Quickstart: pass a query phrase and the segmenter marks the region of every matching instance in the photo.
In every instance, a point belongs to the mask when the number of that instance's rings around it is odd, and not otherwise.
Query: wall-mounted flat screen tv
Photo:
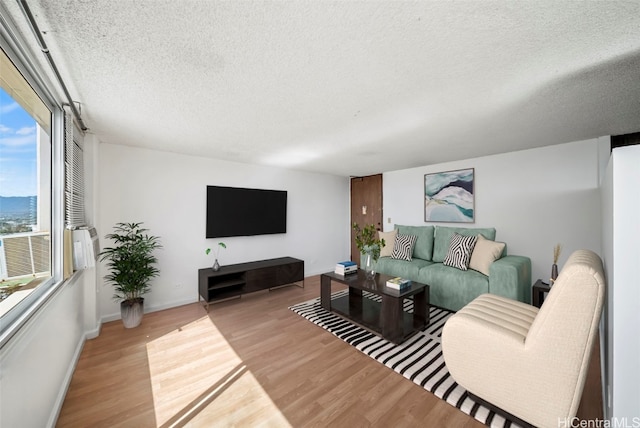
[[[206,238],[214,238],[261,235],[286,233],[287,219],[287,191],[215,186],[207,186]]]

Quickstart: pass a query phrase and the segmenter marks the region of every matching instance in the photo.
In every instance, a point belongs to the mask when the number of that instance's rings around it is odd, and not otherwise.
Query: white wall
[[[598,139],[582,141],[435,165],[390,172],[383,174],[383,200],[384,230],[391,230],[395,224],[414,225],[432,224],[437,225],[471,227],[496,227],[496,240],[507,242],[508,254],[529,256],[532,260],[532,278],[548,281],[551,271],[554,244],[561,243],[563,248],[559,263],[560,268],[573,250],[585,248],[601,254],[601,217],[599,187],[599,155]],[[423,199],[424,191],[424,174],[466,168],[475,168],[475,223],[425,223]]]
[[[99,327],[96,312],[96,268],[75,273],[0,350],[0,427],[39,427],[54,426],[86,337],[98,335]],[[87,183],[85,196],[88,203],[92,204],[94,191],[93,182],[93,164],[95,140],[89,136],[85,141],[85,179]],[[88,211],[88,219],[91,224],[92,211]],[[79,141],[84,138],[79,134]]]
[[[349,256],[349,180],[345,177],[302,172],[269,167],[264,167],[110,144],[100,144],[97,193],[98,227],[102,247],[110,245],[104,238],[116,222],[143,222],[152,234],[160,236],[164,249],[158,251],[160,276],[154,280],[151,293],[145,295],[145,310],[155,310],[198,301],[197,270],[213,265],[213,257],[205,255],[205,249],[216,245],[221,240],[205,238],[206,185],[216,185],[280,190],[288,191],[288,222],[286,234],[224,238],[227,248],[221,250],[219,260],[222,265],[285,256],[295,257],[305,261],[305,277],[333,269],[336,261]],[[119,304],[112,299],[113,287],[99,285],[99,312],[103,320],[119,319]],[[101,265],[100,277],[107,273]]]
[[[66,392],[66,388],[70,381],[84,342],[84,314],[82,309],[87,277],[92,283],[90,270],[76,274],[38,311],[0,351],[0,427],[39,427],[54,426]]]
[[[613,351],[613,292],[614,288],[613,251],[613,220],[614,216],[613,207],[613,157],[610,157],[601,185],[602,211],[602,224],[603,262],[607,279],[606,301],[603,312],[603,329],[605,333],[601,340],[603,347],[601,351],[604,368],[604,372],[602,378],[605,401],[604,399],[605,418],[612,418],[612,407]]]
[[[604,259],[608,284],[606,322],[607,339],[606,344],[606,386],[612,399],[605,403],[609,417],[624,418],[630,423],[640,417],[640,375],[638,371],[638,363],[640,359],[640,336],[637,331],[640,326],[640,282],[638,278],[638,267],[640,263],[640,253],[637,248],[640,237],[640,223],[637,216],[640,210],[640,146],[614,148],[602,189],[603,197],[603,233]]]

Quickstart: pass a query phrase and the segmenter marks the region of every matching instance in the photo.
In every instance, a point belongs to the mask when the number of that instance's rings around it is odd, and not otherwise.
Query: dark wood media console
[[[199,297],[203,300],[208,312],[209,304],[213,302],[234,297],[238,297],[244,294],[291,284],[301,281],[304,288],[304,261],[290,257],[284,257],[259,261],[223,266],[216,272],[211,268],[198,269],[199,285]]]

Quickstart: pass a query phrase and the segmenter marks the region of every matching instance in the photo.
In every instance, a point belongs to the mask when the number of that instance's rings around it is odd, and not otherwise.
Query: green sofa
[[[447,266],[442,263],[447,253],[453,233],[469,236],[483,235],[487,240],[495,241],[496,228],[465,228],[434,226],[413,226],[395,225],[398,234],[417,236],[411,262],[390,257],[380,257],[375,268],[378,272],[394,276],[398,276],[430,285],[430,304],[455,311],[459,310],[481,294],[490,293],[529,303],[531,298],[531,261],[529,257],[511,255],[507,255],[506,244],[500,257],[489,266],[489,276],[474,270],[461,270],[454,267]],[[387,245],[394,245],[387,241]]]

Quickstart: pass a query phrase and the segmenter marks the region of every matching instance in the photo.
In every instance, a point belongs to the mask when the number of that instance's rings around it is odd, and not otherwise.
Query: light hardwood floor
[[[247,295],[242,298],[212,305],[208,314],[200,303],[147,314],[138,328],[126,330],[119,321],[104,324],[100,336],[86,342],[58,419],[58,427],[156,427],[190,426],[199,427],[328,427],[484,427],[480,423],[291,311],[287,307],[320,295],[319,275],[305,279],[305,289],[293,286]]]

